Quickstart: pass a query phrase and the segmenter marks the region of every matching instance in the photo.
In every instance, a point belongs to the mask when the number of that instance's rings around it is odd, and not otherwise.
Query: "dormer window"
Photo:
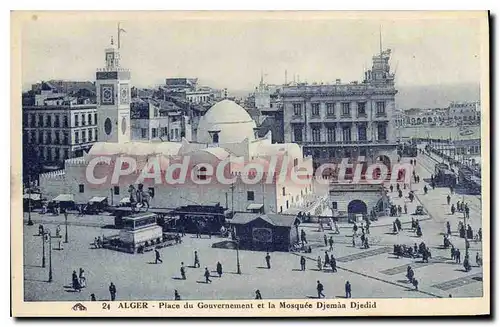
[[[216,143],[215,144],[219,143],[219,136],[220,130],[212,130],[207,132],[210,134],[212,141],[212,143]]]

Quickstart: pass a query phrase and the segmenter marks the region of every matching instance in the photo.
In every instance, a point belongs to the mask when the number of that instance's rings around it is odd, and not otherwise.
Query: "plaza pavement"
[[[409,228],[410,214],[401,216],[404,229],[397,235],[392,235],[392,217],[382,218],[370,228],[370,249],[361,249],[358,237],[356,247],[352,247],[352,230],[347,226],[341,226],[341,235],[335,235],[330,231],[325,231],[328,237],[332,234],[335,243],[333,253],[337,260],[338,273],[332,273],[329,268],[318,272],[315,259],[320,255],[323,261],[325,249],[323,235],[314,224],[307,224],[303,227],[312,246],[312,253],[302,254],[308,258],[306,272],[300,271],[300,254],[275,252],[271,253],[272,269],[265,269],[265,252],[240,251],[241,275],[236,274],[236,251],[212,248],[211,244],[223,240],[216,237],[199,239],[189,234],[184,237],[182,244],[160,249],[163,264],[153,264],[154,252],[133,255],[104,249],[92,249],[91,243],[95,236],[116,234],[117,230],[85,225],[78,226],[78,222],[92,222],[97,216],[75,217],[69,216],[68,220],[77,224],[69,226],[69,243],[64,245],[64,250],[53,250],[54,281],[48,284],[48,256],[46,268],[41,268],[41,239],[38,234],[38,225],[24,227],[24,292],[26,301],[41,300],[57,300],[62,301],[89,300],[91,292],[95,294],[98,300],[109,300],[108,286],[111,281],[117,286],[117,300],[149,300],[172,299],[174,290],[178,290],[183,299],[253,299],[256,288],[261,291],[263,298],[311,298],[316,296],[316,279],[324,284],[327,298],[343,297],[345,281],[350,280],[353,298],[397,298],[420,297],[465,297],[482,295],[481,268],[475,266],[475,253],[481,251],[481,244],[471,243],[472,270],[466,274],[461,264],[456,264],[449,259],[451,251],[440,249],[446,220],[450,220],[454,233],[451,241],[465,254],[464,241],[456,236],[456,227],[463,214],[450,215],[446,203],[447,188],[430,189],[427,195],[423,194],[424,179],[430,176],[431,159],[419,154],[416,170],[422,181],[419,185],[412,185],[418,199],[411,204],[407,198],[399,199],[395,191],[389,194],[394,203],[403,205],[403,201],[407,201],[408,212],[412,213],[421,202],[429,213],[429,217],[421,221],[423,237],[417,238]],[[428,264],[420,263],[421,259],[396,258],[391,254],[393,243],[412,245],[422,241],[431,247],[433,257]],[[88,286],[80,293],[73,292],[70,288],[72,271],[82,267],[85,271]],[[203,275],[205,265],[213,272],[217,261],[222,262],[224,273],[222,278],[212,277],[213,283],[205,285]],[[54,230],[60,220],[64,236],[63,216],[44,216],[33,213],[33,221],[45,221],[45,226]],[[406,282],[406,265],[412,265],[419,283],[419,292]],[[481,211],[472,209],[470,222],[476,232],[481,220]],[[193,253],[196,249],[200,254],[201,268],[189,268],[193,263]],[[187,268],[187,281],[180,280],[179,269],[182,260]],[[97,218],[98,223],[105,225],[113,217]],[[458,196],[454,195],[451,201],[456,203]],[[53,242],[54,249],[58,246],[56,238]]]

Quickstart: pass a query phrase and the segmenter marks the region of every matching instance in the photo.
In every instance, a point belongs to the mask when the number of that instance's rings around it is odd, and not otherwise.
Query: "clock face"
[[[120,100],[121,104],[128,104],[129,102],[129,95],[128,84],[122,84],[120,87]]]
[[[114,86],[111,84],[105,84],[101,86],[101,103],[106,105],[110,105],[114,104]]]

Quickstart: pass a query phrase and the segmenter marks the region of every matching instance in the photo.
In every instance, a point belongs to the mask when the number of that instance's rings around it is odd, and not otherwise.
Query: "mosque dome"
[[[219,102],[212,106],[199,121],[197,132],[197,142],[202,143],[214,143],[209,131],[220,131],[218,134],[218,143],[237,143],[242,141],[247,138],[250,140],[254,140],[254,129],[256,126],[255,122],[250,116],[244,108],[232,101],[226,99]]]

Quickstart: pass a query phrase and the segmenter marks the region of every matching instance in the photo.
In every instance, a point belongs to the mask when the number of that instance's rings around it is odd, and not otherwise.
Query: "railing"
[[[359,118],[367,118],[368,117],[366,113],[358,113],[357,116]]]
[[[377,112],[376,114],[376,118],[387,117],[387,113],[385,111],[383,112]]]

